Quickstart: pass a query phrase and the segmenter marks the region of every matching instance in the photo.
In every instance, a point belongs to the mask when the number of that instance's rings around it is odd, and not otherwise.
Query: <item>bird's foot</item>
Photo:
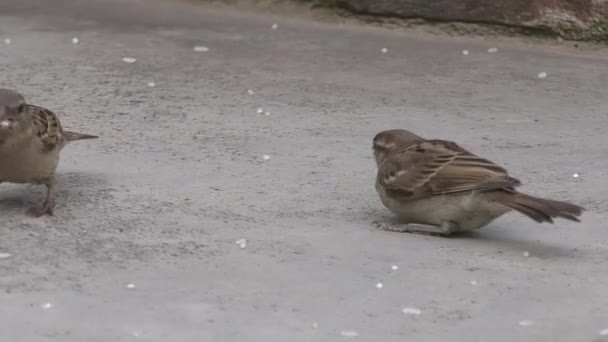
[[[451,222],[447,222],[439,226],[437,225],[432,225],[412,223],[406,224],[388,224],[377,221],[374,221],[372,224],[377,227],[377,229],[394,232],[405,233],[413,233],[429,235],[448,236],[454,232],[455,232],[457,227]]]
[[[27,214],[31,216],[38,217],[42,217],[40,216],[47,215],[51,216],[53,215],[54,205],[55,205],[54,200],[46,200],[42,206],[38,206],[32,207],[27,210]]]

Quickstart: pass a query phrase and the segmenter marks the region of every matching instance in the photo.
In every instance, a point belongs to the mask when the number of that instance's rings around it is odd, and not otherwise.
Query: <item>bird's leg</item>
[[[47,193],[46,198],[42,206],[37,206],[30,208],[27,212],[30,216],[38,217],[42,216],[46,214],[53,215],[53,211],[55,204],[54,182],[52,178],[43,182],[47,189]]]
[[[430,234],[449,235],[455,232],[458,228],[456,224],[450,221],[443,221],[441,225],[434,225],[413,223],[394,225],[388,225],[383,223],[377,222],[373,222],[379,228],[383,230],[395,232],[402,232]]]

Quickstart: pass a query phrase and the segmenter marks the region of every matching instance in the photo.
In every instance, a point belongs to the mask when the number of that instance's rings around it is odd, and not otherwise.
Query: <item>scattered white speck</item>
[[[319,326],[317,322],[313,322],[312,325],[312,326],[314,329],[318,329]]]
[[[263,114],[264,112],[263,108],[257,108],[256,112],[259,114]]]
[[[523,327],[526,327],[535,325],[535,322],[533,321],[527,320],[523,320],[519,322],[519,325]]]
[[[270,116],[271,114],[271,113],[266,111],[265,113],[264,111],[264,115],[266,116]]]
[[[10,253],[0,253],[0,260],[2,259],[6,259],[12,256],[12,254]]]
[[[192,49],[196,52],[205,52],[209,51],[209,48],[205,46],[196,46]]]
[[[10,122],[6,120],[4,120],[0,122],[0,127],[8,127],[10,126]]]
[[[478,285],[478,282],[475,280],[471,280],[473,281],[470,281],[470,283],[473,287],[474,286]]]
[[[466,50],[462,50],[462,54],[466,56],[467,55],[469,55],[469,51],[465,49]]]
[[[77,45],[75,44],[79,44],[79,38],[75,37],[73,37],[72,40],[72,44]]]
[[[240,239],[235,242],[241,249],[243,249],[247,247],[247,240],[245,239]]]
[[[54,306],[50,303],[44,303],[41,307],[44,309],[50,309]]]
[[[344,337],[358,337],[359,335],[359,333],[355,331],[347,330],[343,331],[341,331],[340,334]]]
[[[497,48],[493,47],[494,48],[489,48],[488,51],[490,53],[495,53],[499,50]]]
[[[264,161],[268,161],[270,158],[270,156],[268,155],[263,155],[263,157],[262,157]]]
[[[382,48],[381,51],[383,53],[387,53],[388,51],[388,49],[386,48]]]
[[[608,336],[608,327],[607,329],[602,330],[598,333],[602,336]]]
[[[123,57],[122,60],[123,62],[131,64],[131,63],[135,63],[136,62],[136,58],[130,57]]]
[[[129,285],[128,283],[126,287],[129,289],[135,289],[135,284],[130,283]]]
[[[541,72],[538,74],[538,78],[541,79],[545,79],[547,77],[547,73],[545,72]]]
[[[133,337],[139,337],[141,336],[141,332],[139,331],[134,331],[131,333]]]
[[[383,288],[383,283],[379,282],[376,284],[376,288],[381,289]]]
[[[148,82],[147,85],[149,87],[155,87],[156,85],[156,83],[152,81],[150,82]]]
[[[254,95],[255,93],[252,89],[248,89],[247,91],[248,95]]]
[[[276,23],[272,25],[272,29],[275,30],[278,28],[278,23],[277,25]]]
[[[399,269],[400,268],[396,265],[392,265],[391,268],[394,272],[395,271]]]
[[[578,173],[574,173],[573,176],[575,178],[579,178],[579,174]]]
[[[419,309],[411,307],[406,307],[402,309],[402,313],[408,315],[421,315],[422,311]]]
[[[5,44],[8,45],[12,43],[12,40],[9,38],[5,38],[4,41]]]
[[[524,251],[523,254],[524,257],[529,257],[530,256],[530,252],[526,251]]]

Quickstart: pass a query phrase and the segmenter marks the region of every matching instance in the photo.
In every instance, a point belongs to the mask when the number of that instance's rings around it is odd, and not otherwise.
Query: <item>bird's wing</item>
[[[467,151],[453,142],[441,140],[428,140],[399,151],[388,157],[378,170],[378,181],[385,190],[394,197],[404,199],[410,199],[435,195],[474,191],[484,191],[498,189],[511,189],[521,184],[519,180],[509,176],[506,170],[490,161],[479,157]]]
[[[34,132],[48,150],[52,150],[59,145],[63,144],[63,131],[59,120],[56,114],[45,108],[32,105],[25,105],[24,111],[28,114],[32,116],[32,120]]]

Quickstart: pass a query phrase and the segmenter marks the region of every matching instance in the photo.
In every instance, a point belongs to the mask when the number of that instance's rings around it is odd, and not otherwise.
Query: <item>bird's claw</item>
[[[51,201],[46,201],[42,206],[38,206],[32,207],[27,210],[27,214],[34,217],[40,217],[44,215],[47,215],[51,216],[53,215],[54,203]]]

